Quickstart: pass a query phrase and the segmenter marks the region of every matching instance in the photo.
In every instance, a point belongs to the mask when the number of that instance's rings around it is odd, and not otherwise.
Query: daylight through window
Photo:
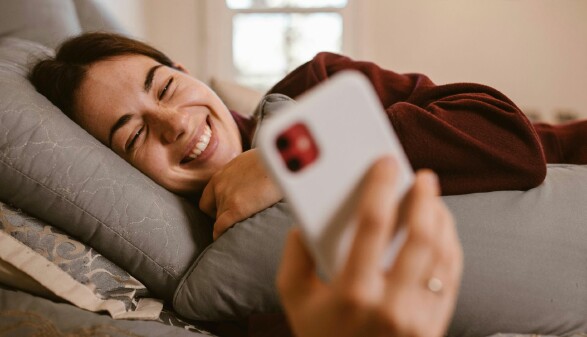
[[[232,11],[232,58],[237,82],[262,90],[266,90],[291,70],[312,58],[317,52],[324,51],[341,52],[343,40],[343,17],[340,11],[346,6],[347,0],[226,0],[226,4]]]

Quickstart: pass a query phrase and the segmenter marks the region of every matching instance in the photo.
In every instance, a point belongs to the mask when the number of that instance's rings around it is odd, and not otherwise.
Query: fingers
[[[376,162],[368,172],[362,184],[356,214],[358,225],[347,263],[343,272],[346,279],[360,284],[362,281],[372,279],[376,274],[381,272],[381,259],[387,246],[395,224],[397,209],[397,199],[395,191],[397,175],[397,166],[392,158],[386,157]]]
[[[429,268],[422,276],[424,283],[432,277],[441,281],[442,289],[437,294],[425,288],[422,293],[424,303],[428,303],[427,307],[430,308],[427,313],[422,315],[420,325],[426,322],[432,331],[436,331],[435,335],[441,336],[447,329],[450,319],[455,308],[462,270],[462,252],[455,226],[451,214],[442,202],[437,202],[435,210],[437,226],[440,228],[435,244],[428,248],[433,255]]]
[[[449,295],[457,293],[460,285],[460,280],[462,272],[463,260],[462,248],[458,236],[453,217],[443,203],[439,201],[437,209],[437,215],[438,223],[441,228],[441,232],[438,239],[436,247],[438,257],[436,265],[432,268],[434,273],[438,273],[445,284],[445,288]]]
[[[440,190],[436,175],[433,171],[425,169],[417,171],[413,184],[406,194],[404,198],[401,202],[399,213],[399,223],[406,223],[408,219],[413,218],[414,214],[419,212],[414,209],[414,205],[420,202],[424,199],[440,195]]]
[[[299,229],[294,229],[289,234],[287,238],[281,262],[276,279],[277,287],[285,304],[290,304],[297,300],[301,301],[306,297],[320,284],[315,273],[315,263],[309,252],[303,242]]]
[[[429,270],[430,263],[434,258],[434,251],[430,248],[434,247],[441,227],[437,225],[436,212],[437,204],[439,200],[437,196],[438,192],[438,184],[434,174],[430,171],[419,171],[416,176],[415,183],[402,204],[402,210],[399,222],[408,225],[408,238],[398,257],[390,275],[394,280],[391,284],[398,282],[411,284],[423,282],[423,278],[428,279],[431,275],[425,275]]]
[[[436,224],[438,228],[437,238],[434,243],[429,249],[433,252],[435,258],[428,272],[430,276],[438,277],[443,283],[443,294],[447,301],[447,304],[454,303],[453,299],[455,299],[459,288],[463,262],[462,250],[455,224],[452,216],[445,204],[440,199],[436,204]]]
[[[216,240],[220,236],[227,230],[237,223],[246,219],[250,216],[254,214],[254,211],[246,208],[241,207],[237,205],[225,204],[220,207],[227,207],[226,209],[222,208],[216,211],[220,214],[217,217],[213,227],[213,239]]]
[[[394,298],[398,298],[398,292],[413,288],[413,294],[418,294],[422,306],[428,308],[421,313],[419,317],[440,332],[444,329],[454,309],[462,270],[462,251],[452,216],[438,195],[439,190],[437,180],[431,172],[425,171],[418,173],[413,188],[404,201],[401,219],[409,228],[408,240],[399,255],[395,265],[389,273],[386,298],[390,304]],[[434,277],[441,281],[442,285],[440,291],[436,293],[429,289],[427,282]]]
[[[408,238],[403,248],[400,252],[395,264],[392,269],[393,283],[403,283],[412,284],[422,282],[422,276],[429,265],[429,261],[433,258],[431,250],[428,248],[432,245],[436,235],[436,230],[434,223],[435,212],[433,211],[436,194],[432,175],[431,177],[428,172],[418,172],[415,180],[414,185],[408,194],[402,206],[400,221],[408,226]]]
[[[438,196],[439,190],[437,179],[431,171],[419,171],[416,176],[415,183],[402,203],[399,223],[405,224],[408,229],[408,238],[395,263],[386,276],[387,281],[382,301],[386,307],[383,316],[385,321],[410,335],[441,336],[445,331],[456,302],[456,294],[460,281],[459,274],[453,266],[461,263],[460,259],[455,257],[454,252],[459,246],[452,217]],[[430,288],[429,281],[433,278],[440,280],[440,287],[436,290]]]
[[[199,203],[199,207],[204,213],[212,218],[216,218],[216,198],[215,196],[213,183],[211,180],[205,187],[202,193]]]
[[[221,213],[216,220],[213,226],[213,240],[215,240],[231,227],[237,222],[241,220],[232,210],[228,210]]]

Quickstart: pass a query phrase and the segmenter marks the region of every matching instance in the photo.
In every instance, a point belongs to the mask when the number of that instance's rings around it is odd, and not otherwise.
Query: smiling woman
[[[292,323],[298,334],[322,336],[324,326],[311,322],[331,323],[330,328],[344,332],[365,331],[363,327],[397,328],[398,335],[439,336],[443,334],[454,307],[462,262],[454,223],[438,197],[438,182],[444,195],[503,190],[525,190],[539,185],[546,176],[546,162],[587,163],[587,147],[582,146],[587,123],[581,122],[559,126],[540,125],[535,129],[518,107],[502,93],[484,85],[469,83],[436,85],[427,76],[419,74],[399,74],[376,65],[331,53],[320,53],[278,82],[269,92],[288,102],[286,95],[295,98],[341,71],[352,70],[363,73],[373,85],[390,125],[394,128],[414,169],[430,168],[438,173],[438,181],[433,175],[420,172],[408,198],[400,203],[393,196],[394,167],[391,161],[382,161],[366,176],[355,218],[361,222],[349,267],[332,286],[318,283],[309,254],[295,234],[289,239],[279,284]],[[199,200],[199,208],[215,219],[214,234],[215,239],[234,224],[276,203],[283,197],[265,171],[254,148],[250,149],[253,136],[265,117],[264,99],[257,114],[251,120],[230,111],[212,90],[162,53],[143,43],[119,35],[91,33],[69,39],[60,47],[55,57],[40,61],[31,71],[30,80],[40,92],[87,131],[153,180],[171,191]],[[409,238],[393,269],[382,273],[377,261],[396,222],[410,224]],[[409,301],[413,313],[403,310]],[[353,134],[357,144],[361,146],[361,137]]]
[[[118,35],[99,33],[87,33],[73,38],[63,43],[54,57],[39,62],[30,73],[30,79],[37,89],[87,131],[153,180],[173,192],[198,200],[201,209],[216,220],[214,231],[215,238],[232,225],[277,202],[282,198],[280,191],[271,181],[254,148],[250,148],[252,138],[265,116],[261,113],[250,119],[229,110],[212,90],[158,50],[144,43]],[[356,61],[344,56],[330,53],[319,53],[311,60],[297,68],[275,85],[270,91],[295,98],[342,70],[360,71],[371,81],[390,123],[394,128],[414,169],[429,168],[438,173],[442,193],[446,195],[505,190],[525,190],[540,185],[546,174],[546,162],[587,163],[587,154],[582,146],[577,146],[586,128],[585,122],[559,126],[538,125],[535,129],[518,107],[506,96],[493,88],[473,83],[459,83],[438,86],[423,74],[398,74],[370,62]]]

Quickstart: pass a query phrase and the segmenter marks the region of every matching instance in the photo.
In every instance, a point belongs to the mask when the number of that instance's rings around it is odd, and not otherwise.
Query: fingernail
[[[436,174],[434,172],[430,171],[426,171],[423,178],[424,178],[426,184],[430,186],[437,187],[438,185],[438,178]]]
[[[393,156],[389,155],[385,155],[387,156],[384,156],[380,159],[382,163],[383,163],[386,165],[393,166],[396,164],[396,160]]]

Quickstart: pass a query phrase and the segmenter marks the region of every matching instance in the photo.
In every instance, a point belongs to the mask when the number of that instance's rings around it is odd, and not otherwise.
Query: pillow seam
[[[174,292],[172,303],[175,308],[176,304],[176,301],[179,295],[179,293],[183,291],[184,286],[187,282],[187,280],[191,275],[197,267],[202,259],[203,259],[206,252],[211,249],[212,245],[213,244],[210,244],[201,252],[195,260],[182,277],[175,291]]]

